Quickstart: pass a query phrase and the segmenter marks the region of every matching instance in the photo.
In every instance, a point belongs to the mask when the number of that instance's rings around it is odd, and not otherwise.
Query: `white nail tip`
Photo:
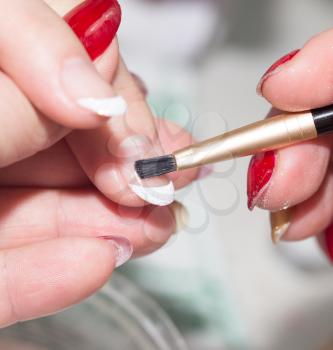
[[[166,206],[170,204],[174,201],[175,197],[175,192],[173,183],[169,182],[166,186],[150,187],[145,187],[141,185],[131,184],[129,185],[133,192],[139,196],[143,200],[154,205],[161,206]]]
[[[76,101],[80,106],[89,110],[101,116],[108,117],[120,116],[125,114],[127,110],[127,104],[123,97],[119,96],[107,98],[102,99],[94,98],[82,98]]]

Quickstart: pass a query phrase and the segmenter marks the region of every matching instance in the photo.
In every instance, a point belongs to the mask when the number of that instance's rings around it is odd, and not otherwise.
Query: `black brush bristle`
[[[163,156],[149,159],[141,160],[135,162],[135,168],[137,173],[141,179],[144,179],[163,175],[177,170],[176,158],[172,155],[166,155],[168,156]]]

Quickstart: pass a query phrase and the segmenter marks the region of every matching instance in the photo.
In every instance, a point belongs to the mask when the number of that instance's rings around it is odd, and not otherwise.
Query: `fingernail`
[[[333,262],[333,224],[331,224],[325,231],[324,235],[327,254],[332,264]]]
[[[146,202],[154,205],[161,206],[166,206],[170,204],[174,201],[174,186],[172,182],[168,180],[168,183],[164,185],[152,186],[142,184],[140,179],[137,184],[131,182],[129,185],[132,191],[139,197]]]
[[[108,145],[108,149],[117,166],[109,164],[105,164],[98,169],[95,176],[95,180],[99,188],[107,188],[110,181],[110,177],[117,179],[117,183],[124,184],[138,197],[148,203],[159,206],[166,206],[170,204],[174,201],[175,192],[173,182],[166,176],[143,180],[139,178],[135,171],[134,164],[136,160],[153,157],[157,155],[157,151],[158,147],[153,144],[146,136],[140,135],[131,135],[124,140],[119,144],[115,144],[114,139],[110,138]],[[120,192],[124,192],[124,188],[120,188]]]
[[[119,3],[115,0],[87,0],[70,11],[64,18],[83,44],[91,59],[95,59],[103,54],[103,53],[111,43],[117,32],[121,21],[121,9]]]
[[[97,115],[107,117],[118,116],[125,115],[127,108],[127,104],[125,100],[120,96],[111,97],[102,99],[90,98],[82,98],[77,101],[80,106],[85,108],[96,113]]]
[[[257,94],[262,95],[263,86],[266,80],[271,76],[279,72],[287,62],[289,62],[300,50],[298,49],[293,51],[282,57],[278,60],[272,65],[270,67],[264,74],[260,80],[257,87]]]
[[[116,267],[118,267],[122,265],[128,261],[131,257],[133,253],[133,247],[129,240],[123,237],[109,236],[101,236],[97,238],[99,238],[105,240],[110,243],[114,247],[115,253]]]
[[[248,205],[249,210],[253,210],[256,205],[263,195],[268,186],[273,173],[276,161],[276,156],[274,151],[269,151],[264,153],[258,154],[253,157],[250,163],[248,171],[247,185]]]
[[[120,96],[115,96],[110,85],[103,81],[92,64],[80,58],[68,58],[63,64],[61,75],[61,80],[63,87],[70,99],[75,101],[76,104],[83,108],[100,116],[108,117],[124,115],[126,113],[127,107],[126,101]]]
[[[172,213],[175,220],[175,229],[174,234],[178,233],[186,228],[189,221],[189,213],[187,209],[182,203],[178,202],[173,202],[169,207]]]
[[[287,231],[290,225],[291,221],[291,209],[287,208],[289,209],[284,209],[276,212],[272,212],[270,213],[271,233],[272,240],[274,244],[277,244],[283,237]]]

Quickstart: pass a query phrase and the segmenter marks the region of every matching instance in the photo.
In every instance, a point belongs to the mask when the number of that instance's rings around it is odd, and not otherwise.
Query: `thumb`
[[[302,49],[293,51],[280,59],[271,66],[262,78],[258,86],[258,92],[272,104],[276,108],[287,111],[301,111],[319,107],[331,104],[333,99],[333,71],[332,67],[333,57],[333,52],[332,48],[333,40],[333,28],[316,36],[309,40]]]

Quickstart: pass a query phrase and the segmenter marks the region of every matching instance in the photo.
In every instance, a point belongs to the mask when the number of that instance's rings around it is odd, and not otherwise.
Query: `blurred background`
[[[333,350],[333,272],[314,240],[296,243],[282,243],[275,248],[271,242],[267,213],[259,210],[248,212],[246,205],[246,178],[248,158],[217,165],[210,176],[179,192],[178,200],[186,205],[189,215],[187,226],[162,249],[151,256],[131,262],[122,268],[103,291],[81,305],[54,317],[10,328],[0,333],[7,342],[1,349],[90,349],[234,350]],[[332,26],[333,1],[325,0],[123,0],[123,21],[119,36],[121,50],[131,70],[141,76],[149,89],[149,101],[156,115],[179,123],[191,131],[196,139],[203,139],[263,118],[270,107],[262,98],[256,95],[256,85],[266,68],[283,54],[302,46],[309,37]]]

